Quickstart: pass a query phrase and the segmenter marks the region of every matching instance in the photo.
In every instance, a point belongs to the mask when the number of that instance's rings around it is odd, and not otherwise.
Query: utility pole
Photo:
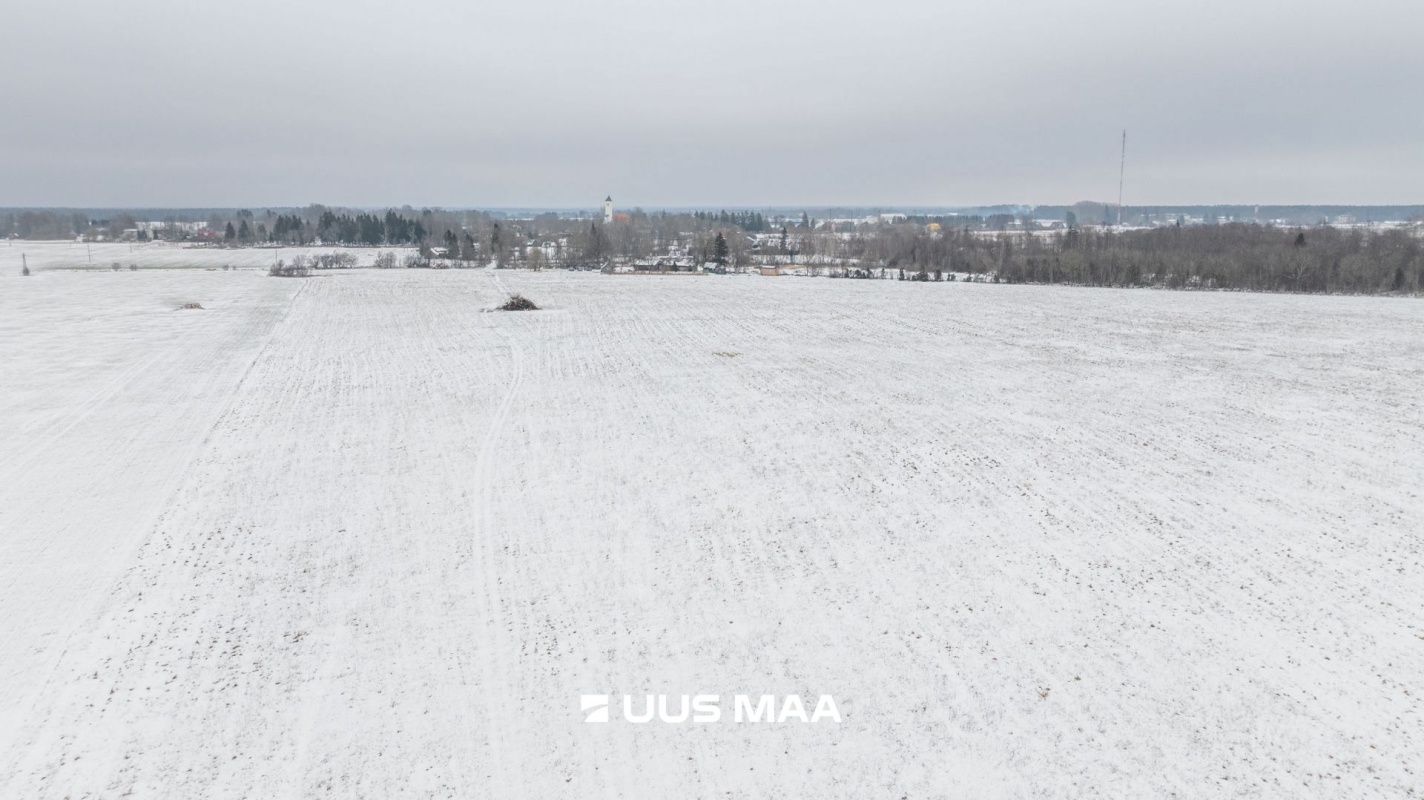
[[[1123,221],[1123,193],[1125,178],[1125,161],[1127,138],[1127,131],[1125,129],[1122,136],[1122,151],[1120,169],[1120,179],[1117,226],[1121,228]]]

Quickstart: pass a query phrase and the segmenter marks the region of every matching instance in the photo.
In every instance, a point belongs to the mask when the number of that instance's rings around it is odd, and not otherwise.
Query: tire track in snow
[[[484,677],[482,688],[487,708],[487,739],[490,750],[491,766],[499,786],[508,787],[511,796],[523,796],[523,775],[517,764],[511,772],[509,760],[502,745],[506,726],[514,722],[509,666],[505,661],[504,606],[502,598],[499,561],[503,551],[497,540],[493,511],[495,475],[492,467],[502,435],[524,378],[523,352],[515,338],[500,328],[492,312],[482,317],[486,329],[503,337],[510,352],[510,371],[501,401],[483,439],[477,460],[473,482],[477,488],[479,500],[472,537],[482,568],[485,610],[481,617],[485,640],[490,646],[490,657],[480,659]],[[492,270],[488,273],[497,290],[496,304],[508,295],[507,289],[496,273]]]

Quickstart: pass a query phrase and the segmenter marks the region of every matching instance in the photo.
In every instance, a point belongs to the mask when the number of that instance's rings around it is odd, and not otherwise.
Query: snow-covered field
[[[165,242],[131,243],[88,243],[72,241],[44,241],[0,240],[0,276],[19,274],[26,263],[32,270],[75,269],[111,270],[116,263],[125,271],[136,265],[140,270],[155,269],[268,269],[278,258],[288,262],[298,255],[309,257],[344,252],[357,256],[359,266],[371,266],[379,253],[394,252],[398,259],[417,251],[409,247],[284,247],[240,248],[230,249]]]
[[[0,294],[0,798],[605,797],[1416,797],[1424,787],[1424,303],[1404,300],[740,277],[639,277],[474,271],[351,271],[298,280],[227,271],[43,272],[23,279],[5,263]],[[834,695],[843,722],[585,724],[580,694]],[[481,313],[514,290],[545,306],[536,313]]]

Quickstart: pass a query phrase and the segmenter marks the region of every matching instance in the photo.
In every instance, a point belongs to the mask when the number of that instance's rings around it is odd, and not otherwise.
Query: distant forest
[[[891,230],[863,240],[864,252],[852,259],[863,264],[882,265],[915,280],[934,280],[936,273],[966,273],[1008,283],[1060,283],[1095,286],[1186,288],[1325,293],[1424,293],[1424,242],[1415,230],[1394,228],[1372,231],[1326,227],[1292,229],[1237,223],[1228,225],[1171,227],[1148,230],[1076,229],[1052,236],[985,235],[966,229],[935,236],[917,232]]]

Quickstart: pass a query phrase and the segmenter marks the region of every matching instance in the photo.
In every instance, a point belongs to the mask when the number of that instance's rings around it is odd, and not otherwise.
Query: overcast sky
[[[292,204],[593,207],[609,192],[623,205],[945,205],[1115,200],[1121,130],[1129,129],[1126,203],[1424,203],[1424,0],[1283,0],[934,2],[930,0],[723,0],[719,2],[531,0],[491,3],[462,0],[253,0],[219,4],[170,0],[51,0],[8,4],[0,18],[0,205],[127,206],[261,206]]]

